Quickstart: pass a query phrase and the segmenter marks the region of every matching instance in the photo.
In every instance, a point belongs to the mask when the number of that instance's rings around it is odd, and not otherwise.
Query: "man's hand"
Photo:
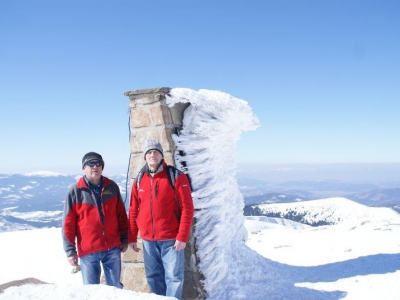
[[[78,258],[76,254],[67,258],[69,259],[68,260],[71,265],[75,267],[79,266],[78,262]]]
[[[183,242],[176,240],[175,244],[174,246],[176,251],[184,250],[186,246],[186,244],[187,243]]]
[[[137,247],[137,243],[136,242],[134,243],[130,243],[129,246],[131,246],[132,250],[136,252],[139,252],[140,249]]]
[[[122,253],[126,252],[128,248],[128,243],[123,243],[120,248]]]

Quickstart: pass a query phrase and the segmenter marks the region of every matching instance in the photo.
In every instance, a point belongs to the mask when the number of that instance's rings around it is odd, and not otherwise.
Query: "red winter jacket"
[[[92,253],[108,250],[127,242],[128,221],[127,216],[118,185],[113,181],[103,176],[103,187],[101,195],[101,199],[104,216],[104,225],[102,224],[94,195],[87,185],[83,177],[80,178],[76,184],[70,187],[65,203],[62,230],[64,249],[68,257],[75,255],[77,252],[79,257]],[[76,253],[75,239],[77,239],[77,251]]]
[[[167,165],[164,161],[153,177],[149,174],[147,164],[144,168],[144,173],[138,189],[135,181],[133,182],[131,192],[131,198],[129,214],[129,222],[130,226],[129,235],[129,242],[137,242],[138,230],[142,239],[154,241],[167,240],[175,239],[187,243],[189,236],[194,213],[193,200],[191,194],[191,188],[187,177],[183,172],[175,179],[175,191],[172,187],[169,181],[167,171]],[[176,203],[177,200],[180,206]]]

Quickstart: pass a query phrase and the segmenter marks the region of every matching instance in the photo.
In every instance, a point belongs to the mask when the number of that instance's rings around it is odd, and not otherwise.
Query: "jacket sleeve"
[[[183,242],[187,243],[189,238],[192,223],[194,214],[194,208],[190,184],[186,175],[181,173],[177,179],[175,185],[176,193],[181,209],[181,217],[180,221],[179,230],[176,239]]]
[[[62,237],[64,250],[66,253],[67,257],[76,256],[77,254],[75,241],[77,233],[76,214],[76,208],[74,204],[76,204],[76,190],[72,186],[68,192],[67,197],[65,201],[63,214],[62,231]]]
[[[118,227],[120,238],[122,244],[126,244],[128,241],[128,220],[126,211],[124,203],[121,196],[119,188],[117,184],[115,184],[117,191],[118,198],[116,210],[117,214],[118,222]]]
[[[138,231],[139,231],[137,223],[137,218],[139,211],[139,205],[138,192],[136,186],[136,180],[132,183],[130,200],[129,215],[129,233],[128,237],[129,243],[132,243],[137,242]]]

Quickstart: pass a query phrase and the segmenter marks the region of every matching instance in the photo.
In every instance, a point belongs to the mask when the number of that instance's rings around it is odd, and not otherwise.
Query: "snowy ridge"
[[[243,214],[244,201],[237,184],[235,177],[237,167],[234,160],[236,145],[242,131],[254,130],[259,124],[258,120],[245,101],[233,97],[228,94],[216,91],[202,90],[196,91],[179,88],[171,90],[170,97],[167,97],[167,104],[172,106],[177,102],[187,102],[189,98],[191,105],[186,109],[185,114],[183,128],[179,136],[174,136],[175,145],[187,155],[182,158],[176,156],[176,162],[184,158],[192,179],[196,224],[194,234],[197,242],[200,270],[205,276],[204,285],[210,299],[228,299],[230,292],[234,292],[237,298],[237,290],[241,289],[240,280],[246,276],[236,262],[243,260],[243,256],[248,255],[245,245],[247,238],[247,232],[244,226],[245,220]]]
[[[368,222],[383,222],[387,224],[399,222],[398,214],[390,208],[378,207],[368,207],[345,198],[340,197],[336,198],[321,199],[295,203],[275,204],[262,204],[258,206],[260,210],[264,214],[272,215],[276,217],[284,218],[310,225],[330,225],[341,224],[353,226]]]
[[[289,220],[281,218],[277,218],[262,216],[247,216],[246,219],[246,227],[248,231],[259,230],[261,228],[257,227],[261,225],[262,229],[266,229],[278,226],[282,226],[286,228],[295,229],[300,229],[309,228],[310,226],[308,225]],[[251,227],[256,225],[256,228]]]
[[[47,223],[55,221],[60,221],[61,223],[63,211],[35,211],[33,212],[22,213],[18,212],[12,212],[8,214],[10,216],[31,222],[40,222]]]
[[[15,231],[27,230],[36,229],[35,227],[27,224],[21,224],[17,223],[4,219],[4,218],[1,214],[0,216],[0,228],[1,228],[0,232]]]
[[[64,177],[69,176],[61,173],[60,173],[48,171],[36,171],[38,172],[24,173],[23,176],[32,177],[36,176],[47,177],[65,176]]]

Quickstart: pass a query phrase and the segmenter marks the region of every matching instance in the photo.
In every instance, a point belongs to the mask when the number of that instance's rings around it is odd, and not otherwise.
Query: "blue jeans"
[[[107,251],[102,251],[85,255],[80,258],[80,264],[82,275],[84,285],[93,284],[100,284],[101,269],[100,262],[102,263],[106,281],[107,285],[114,286],[121,289],[123,288],[123,284],[120,282],[121,268],[121,251],[119,247],[116,247]]]
[[[143,244],[144,258],[146,278],[152,293],[159,295],[174,297],[181,299],[184,279],[184,269],[185,259],[184,250],[176,251],[174,247],[175,240],[155,241],[142,240]]]

